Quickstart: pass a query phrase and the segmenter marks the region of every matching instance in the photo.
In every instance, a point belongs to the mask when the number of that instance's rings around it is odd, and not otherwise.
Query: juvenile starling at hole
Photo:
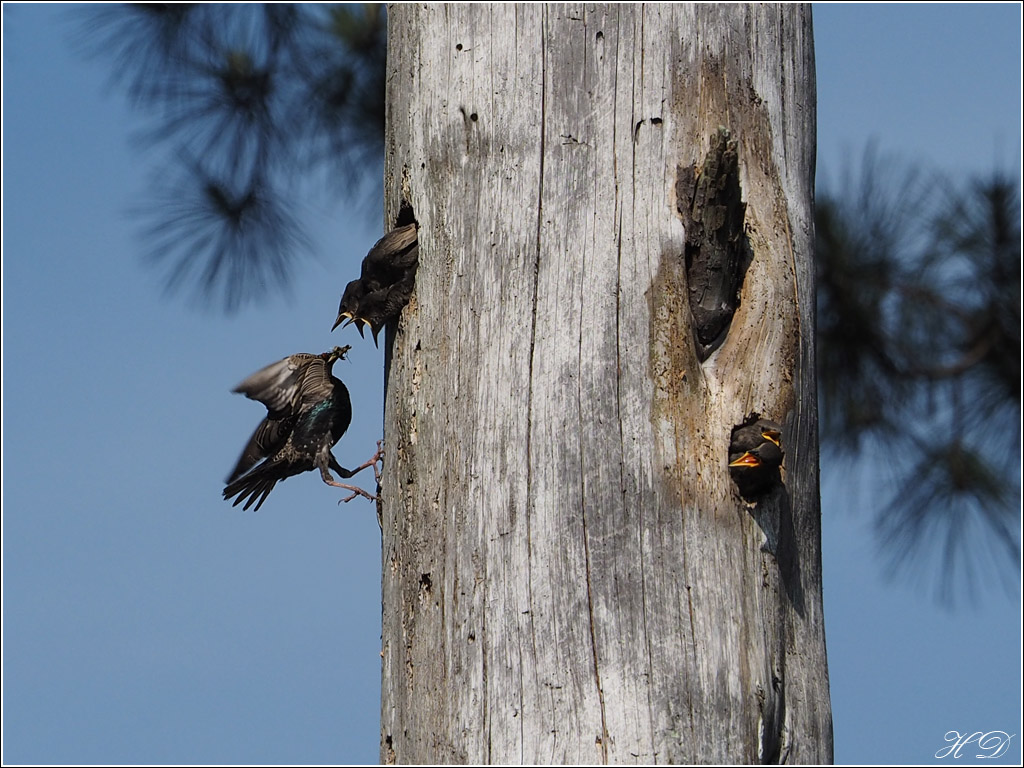
[[[245,501],[243,509],[259,508],[278,481],[309,470],[318,469],[325,484],[352,491],[346,502],[360,495],[372,500],[376,498],[360,488],[335,481],[329,470],[333,470],[346,479],[371,466],[375,469],[381,454],[380,448],[370,460],[353,470],[342,468],[331,452],[331,448],[339,441],[351,422],[352,411],[348,388],[331,373],[334,362],[344,358],[350,347],[345,345],[321,354],[298,353],[271,364],[250,376],[233,390],[267,406],[268,414],[254,432],[227,480],[223,493],[225,500],[236,497],[233,507]]]
[[[340,301],[338,316],[331,330],[333,331],[336,327],[344,321],[346,325],[354,321],[356,312],[358,311],[359,305],[366,292],[362,279],[357,279],[348,283]]]
[[[773,486],[781,482],[779,469],[784,455],[781,445],[781,426],[764,418],[752,424],[734,430],[729,449],[729,464],[730,474],[744,499],[751,500],[764,494]]]
[[[766,441],[771,442],[780,447],[782,430],[780,425],[767,419],[760,419],[752,424],[734,430],[731,438],[729,454],[740,453],[757,447]]]
[[[361,337],[365,326],[370,327],[376,346],[379,333],[390,319],[396,318],[408,302],[414,286],[415,272],[410,272],[403,280],[388,287],[367,294],[359,301],[359,317],[354,320]]]
[[[418,242],[416,224],[410,224],[391,231],[377,242],[363,260],[360,278],[352,281],[346,286],[332,330],[341,324],[355,323],[362,337],[365,325],[372,328],[375,344],[380,330],[390,321],[398,317],[412,294],[418,262]]]

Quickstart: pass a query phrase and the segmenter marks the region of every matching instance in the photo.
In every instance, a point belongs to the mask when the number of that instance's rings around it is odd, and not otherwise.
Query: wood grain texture
[[[381,749],[382,762],[829,762],[833,745],[822,612],[813,327],[812,200],[815,106],[810,10],[799,6],[622,6],[400,5],[389,10],[387,222],[410,205],[419,223],[420,261],[415,293],[394,337],[387,380],[383,493],[383,679]],[[684,259],[685,234],[675,197],[680,172],[700,165],[721,125],[736,141],[751,257],[728,335],[707,361],[698,363],[692,339]],[[753,412],[785,425],[784,485],[754,508],[741,502],[726,466],[731,429]],[[761,549],[768,530],[779,537],[776,555]]]

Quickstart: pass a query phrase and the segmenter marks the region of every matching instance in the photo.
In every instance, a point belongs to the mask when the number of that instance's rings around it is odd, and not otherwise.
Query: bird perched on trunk
[[[340,324],[355,323],[361,336],[366,326],[370,326],[376,345],[379,332],[391,320],[397,318],[408,301],[413,290],[418,262],[418,243],[416,223],[393,229],[374,245],[362,262],[360,278],[349,283],[343,293],[332,331]]]
[[[318,468],[325,483],[352,491],[346,502],[359,494],[371,500],[376,498],[360,488],[335,481],[329,470],[333,470],[345,479],[370,466],[374,467],[381,454],[380,447],[372,459],[354,470],[346,470],[338,462],[330,451],[346,431],[351,421],[352,411],[348,390],[340,380],[332,375],[332,366],[338,359],[344,359],[350,347],[345,345],[321,354],[297,353],[271,364],[250,376],[233,390],[264,404],[269,412],[253,434],[227,480],[223,495],[226,500],[236,496],[233,507],[245,501],[244,510],[255,504],[256,511],[279,480]]]
[[[767,419],[760,419],[752,424],[734,429],[729,448],[729,462],[730,474],[744,499],[750,500],[762,495],[781,480],[779,469],[784,455],[781,445],[782,430],[780,425]]]

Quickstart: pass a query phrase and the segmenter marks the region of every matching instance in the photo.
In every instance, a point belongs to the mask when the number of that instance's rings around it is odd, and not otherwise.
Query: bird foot
[[[353,470],[353,474],[362,470],[368,467],[372,467],[374,472],[375,478],[379,485],[381,477],[381,469],[378,465],[381,461],[384,455],[383,444],[383,440],[377,440],[377,452],[366,462],[359,467]]]
[[[377,497],[362,489],[356,486],[346,484],[337,482],[329,482],[328,484],[332,486],[342,488],[353,492],[351,495],[339,501],[338,503],[346,503],[352,500],[358,496],[362,496],[372,502],[377,502]]]

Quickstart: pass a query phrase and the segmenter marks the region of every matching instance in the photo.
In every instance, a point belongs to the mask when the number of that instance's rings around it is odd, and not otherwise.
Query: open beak
[[[345,325],[352,322],[353,318],[351,312],[346,311],[339,314],[333,325],[331,329],[332,331],[335,329],[345,321],[347,321]]]
[[[729,463],[729,467],[756,467],[761,465],[761,460],[750,452],[745,452],[744,454],[735,460]]]

